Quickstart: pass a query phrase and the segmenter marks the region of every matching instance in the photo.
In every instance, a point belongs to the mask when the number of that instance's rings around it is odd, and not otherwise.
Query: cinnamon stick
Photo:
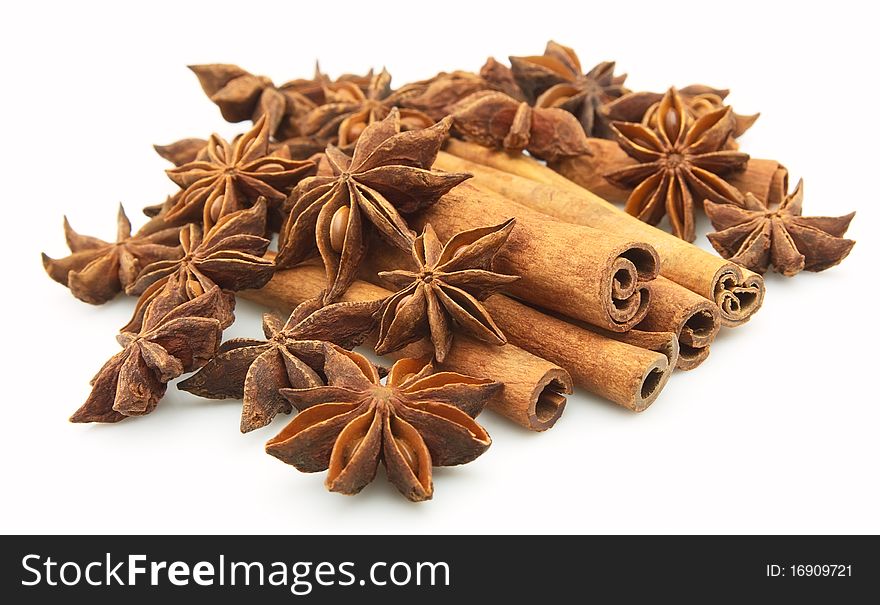
[[[663,331],[674,333],[679,344],[679,354],[676,367],[683,370],[690,370],[701,364],[709,356],[709,346],[720,330],[720,312],[715,304],[703,297],[663,277],[658,277],[652,284],[652,293],[654,297],[649,313],[639,325],[639,329],[656,332]]]
[[[771,206],[778,205],[788,192],[788,170],[776,160],[759,159],[751,158],[743,171],[731,174],[726,177],[729,183],[744,193],[750,192]]]
[[[671,333],[653,333],[631,330],[625,333],[592,330],[588,327],[575,325],[560,317],[554,317],[503,295],[497,294],[485,300],[484,305],[509,342],[544,359],[554,362],[569,372],[575,385],[633,411],[642,411],[655,401],[667,382],[678,361],[679,351],[677,336]],[[387,246],[371,245],[371,254],[363,269],[362,276],[368,280],[380,284],[379,271],[402,268],[411,268],[412,261],[402,252]]]
[[[513,157],[477,146],[464,148],[473,161],[441,152],[435,164],[437,168],[470,172],[473,176],[471,183],[493,191],[509,199],[565,222],[589,226],[648,243],[658,251],[661,263],[660,271],[663,276],[715,303],[719,308],[722,325],[733,327],[746,322],[761,306],[765,292],[763,280],[760,276],[647,224],[624,212],[601,198],[569,181],[564,185],[557,184],[562,177],[548,168],[524,156]],[[457,151],[462,151],[462,146],[452,146]],[[497,169],[483,163],[504,167]],[[534,176],[523,178],[522,173]]]
[[[487,376],[502,382],[505,386],[492,398],[487,407],[526,428],[536,431],[547,430],[555,424],[564,410],[566,399],[564,395],[572,392],[572,379],[568,372],[556,365],[512,345],[492,346],[458,334],[452,348],[443,363],[438,365],[438,370],[452,371],[474,376]],[[288,313],[302,302],[320,294],[326,285],[325,273],[321,267],[305,265],[277,272],[262,289],[238,292],[242,297]],[[392,293],[382,288],[362,281],[355,281],[343,297],[342,301],[361,301],[385,298]],[[395,358],[427,356],[431,351],[430,344],[423,340],[394,353]]]
[[[588,227],[566,224],[497,195],[463,183],[443,196],[438,202],[410,218],[410,225],[419,229],[429,222],[442,239],[448,239],[457,232],[503,222],[513,216],[517,223],[505,245],[494,261],[498,272],[522,276],[519,280],[506,287],[506,291],[517,298],[608,330],[622,332],[629,330],[645,317],[649,304],[649,283],[658,273],[658,258],[654,249],[638,239],[609,233]]]

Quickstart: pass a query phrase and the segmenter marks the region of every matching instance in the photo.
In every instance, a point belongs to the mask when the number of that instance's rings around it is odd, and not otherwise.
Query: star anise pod
[[[291,404],[278,392],[284,388],[308,388],[322,385],[323,341],[331,342],[348,349],[360,344],[376,324],[375,316],[382,301],[336,303],[320,309],[318,301],[307,301],[294,310],[286,322],[273,314],[263,314],[263,328],[266,340],[236,338],[222,344],[216,356],[194,375],[178,384],[178,388],[203,397],[215,399],[235,398],[243,400],[240,430],[244,433],[267,425],[279,413],[291,413]]]
[[[519,101],[526,101],[525,95],[517,83],[510,68],[494,59],[494,57],[489,57],[481,68],[479,74],[486,83],[489,88],[503,93]]]
[[[441,72],[431,79],[407,85],[406,89],[413,90],[399,104],[404,108],[416,109],[430,116],[432,120],[438,121],[450,114],[450,108],[457,102],[471,94],[488,88],[486,81],[481,77],[470,72],[463,71]]]
[[[123,350],[109,359],[91,381],[92,390],[86,401],[69,419],[73,422],[118,422],[130,416],[140,416],[152,412],[166,391],[167,382],[206,363],[216,352],[221,336],[221,322],[213,316],[221,294],[217,286],[199,296],[169,311],[154,309],[147,310],[141,329],[137,332],[123,332],[116,337]]]
[[[328,281],[325,302],[334,302],[349,286],[366,251],[366,229],[373,229],[390,244],[404,250],[409,249],[415,236],[401,215],[415,212],[432,204],[453,187],[467,179],[470,175],[432,171],[431,167],[450,127],[448,118],[427,129],[400,133],[399,113],[394,108],[385,119],[367,127],[355,146],[351,157],[333,145],[326,149],[326,169],[329,174],[305,179],[291,195],[289,216],[281,230],[277,267],[289,267],[300,263],[313,255],[316,245],[324,262]]]
[[[355,142],[367,126],[385,119],[393,107],[399,106],[408,95],[414,95],[419,90],[406,88],[396,91],[391,90],[391,76],[384,68],[381,73],[374,75],[365,94],[355,82],[347,81],[325,85],[326,104],[319,106],[304,116],[299,124],[303,135],[327,142],[335,142],[340,147],[346,148]],[[434,120],[424,113],[415,109],[400,109],[401,130],[410,130],[426,128],[434,124]]]
[[[68,287],[76,298],[92,304],[102,304],[110,300],[132,283],[144,267],[153,262],[173,260],[183,255],[178,243],[179,227],[165,229],[149,234],[131,234],[131,224],[121,204],[118,211],[116,243],[110,243],[94,237],[81,235],[72,229],[66,217],[64,219],[64,230],[67,244],[72,254],[61,259],[53,259],[42,253],[43,266],[52,279]]]
[[[328,344],[325,350],[324,370],[329,386],[306,389],[285,389],[281,392],[300,412],[280,433],[266,444],[266,452],[304,472],[316,472],[328,469],[325,485],[331,491],[355,495],[374,478],[380,459],[386,468],[388,479],[411,501],[429,500],[433,495],[432,466],[447,466],[467,463],[482,454],[491,444],[490,435],[473,419],[500,387],[500,383],[449,372],[434,373],[431,364],[419,359],[402,359],[393,365],[383,386],[375,367],[363,356]]]
[[[477,92],[463,99],[451,108],[455,123],[455,131],[466,139],[486,146],[500,148],[517,153],[524,149],[545,160],[552,161],[563,157],[590,154],[590,149],[583,130],[573,115],[563,109],[532,107],[526,102],[518,101],[500,92],[490,90]]]
[[[230,122],[239,122],[249,120],[256,122],[265,115],[269,134],[280,139],[299,136],[297,121],[304,115],[316,107],[316,103],[291,86],[276,87],[270,78],[263,76],[256,76],[235,65],[225,64],[189,65],[198,78],[203,89],[210,99],[219,107],[224,118]]]
[[[750,193],[745,194],[744,208],[705,201],[705,210],[717,232],[708,234],[708,239],[721,255],[751,270],[762,274],[770,267],[787,276],[792,276],[803,270],[818,272],[839,264],[849,253],[856,242],[843,237],[855,213],[837,217],[802,217],[803,181],[801,180],[793,192],[784,198],[777,208],[771,209],[763,202]]]
[[[266,201],[261,197],[253,207],[225,215],[204,236],[199,225],[190,224],[180,230],[180,242],[184,254],[183,258],[155,262],[145,267],[136,281],[127,288],[126,293],[140,295],[133,317],[123,331],[138,331],[149,307],[156,307],[168,312],[175,307],[199,296],[216,285],[224,290],[218,297],[218,309],[215,315],[226,328],[232,323],[235,300],[230,291],[261,287],[272,278],[275,263],[263,257],[270,243],[264,236],[266,221]]]
[[[374,73],[372,69],[363,75],[357,74],[343,74],[334,81],[327,75],[321,71],[319,64],[316,60],[313,78],[302,78],[291,80],[281,85],[280,89],[293,91],[304,96],[317,105],[322,105],[328,103],[325,93],[328,85],[346,82],[353,84],[360,88],[362,92],[366,93],[374,77]]]
[[[290,160],[278,154],[269,154],[269,131],[267,119],[262,116],[251,130],[238,138],[231,144],[215,134],[209,139],[204,159],[199,159],[166,171],[169,177],[184,190],[162,217],[169,222],[187,222],[201,219],[205,229],[209,229],[223,216],[250,206],[261,196],[266,197],[274,210],[283,202],[292,188],[306,175],[314,172],[315,164],[309,161]]]
[[[653,130],[641,124],[626,122],[615,122],[612,126],[623,149],[640,163],[604,175],[608,180],[621,187],[635,187],[629,196],[625,208],[627,212],[652,225],[657,224],[664,215],[668,215],[674,235],[690,242],[694,240],[694,199],[742,205],[742,194],[719,176],[744,167],[749,158],[747,154],[724,148],[733,131],[733,122],[730,108],[726,107],[706,114],[689,125],[683,101],[675,89],[670,89],[664,96],[658,109],[657,129]]]
[[[381,272],[379,277],[400,289],[384,303],[376,352],[382,356],[427,336],[432,340],[437,361],[443,362],[452,345],[454,331],[459,331],[491,344],[502,345],[508,341],[480,302],[520,277],[494,273],[491,268],[494,257],[504,245],[515,223],[515,218],[501,224],[469,230],[456,234],[443,247],[431,226],[427,224],[421,236],[413,242],[412,255],[416,267],[415,271],[400,270]]]
[[[600,111],[601,107],[628,92],[624,85],[626,75],[614,75],[615,62],[601,62],[588,72],[584,73],[576,53],[569,47],[551,41],[547,44],[544,54],[540,56],[510,57],[511,67],[514,77],[528,99],[536,107],[559,107],[575,115],[587,136],[609,136],[607,120]]]
[[[638,122],[653,129],[657,129],[657,115],[664,93],[644,92],[630,92],[604,106],[602,112],[608,119],[616,121]],[[702,116],[725,107],[724,102],[729,93],[728,89],[717,89],[703,85],[690,85],[678,90],[685,106],[688,126]],[[743,115],[732,112],[735,125],[732,134],[733,138],[739,137],[751,127],[761,114]]]
[[[185,138],[166,145],[153,145],[154,149],[159,156],[169,161],[177,167],[199,159],[205,159],[208,142],[207,140],[198,138]]]

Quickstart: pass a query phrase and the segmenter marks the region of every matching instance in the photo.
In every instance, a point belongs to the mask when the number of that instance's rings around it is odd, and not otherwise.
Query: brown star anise
[[[518,101],[499,91],[487,90],[474,93],[455,104],[451,109],[455,125],[455,131],[465,139],[490,147],[502,148],[513,153],[526,149],[532,154],[549,161],[571,156],[591,154],[584,131],[573,115],[563,109],[532,107],[526,102]]]
[[[616,121],[638,122],[653,129],[657,129],[657,113],[664,94],[649,92],[630,92],[604,106],[602,112],[608,119]],[[729,90],[715,88],[703,85],[690,85],[678,90],[686,109],[688,126],[705,114],[724,108],[724,99],[729,95]],[[735,125],[732,134],[732,138],[741,137],[754,123],[761,114],[743,115],[732,112]]]
[[[300,263],[312,255],[316,245],[323,259],[329,285],[324,302],[333,302],[345,291],[355,277],[358,266],[366,250],[365,230],[370,226],[390,244],[404,250],[409,249],[415,236],[401,215],[415,212],[432,204],[441,196],[471,175],[440,172],[430,170],[450,126],[448,118],[427,129],[400,133],[399,113],[394,108],[386,118],[367,127],[355,146],[351,157],[332,145],[326,149],[326,168],[330,174],[307,178],[293,191],[289,203],[292,207],[280,235],[279,251],[276,261],[277,267],[289,267]]]
[[[491,444],[489,434],[472,419],[500,387],[500,383],[449,372],[434,373],[431,364],[419,359],[402,359],[393,365],[383,386],[376,369],[364,356],[327,344],[324,368],[328,386],[305,389],[283,389],[282,394],[301,412],[275,437],[266,444],[266,452],[304,472],[316,472],[329,469],[325,484],[329,490],[346,494],[356,494],[374,479],[380,459],[386,468],[388,479],[411,501],[429,500],[433,495],[432,466],[447,466],[467,463],[482,454]]]
[[[494,59],[494,57],[489,57],[481,68],[479,74],[487,84],[488,88],[501,92],[519,101],[526,101],[525,95],[517,83],[510,68]]]
[[[223,118],[230,122],[238,122],[249,120],[256,122],[265,115],[267,119],[267,128],[270,135],[280,139],[299,136],[297,120],[317,106],[315,102],[297,90],[295,86],[286,86],[276,87],[268,77],[254,75],[235,65],[223,64],[189,65],[198,78],[203,89],[210,99],[219,107]]]
[[[516,80],[528,99],[537,107],[559,107],[575,115],[587,136],[609,136],[608,121],[600,111],[601,107],[629,91],[623,85],[627,75],[614,76],[615,62],[602,62],[584,74],[576,53],[569,47],[551,41],[547,44],[544,54],[540,56],[510,57],[511,67]]]
[[[198,157],[193,161],[166,171],[169,177],[185,190],[166,211],[162,217],[169,222],[187,222],[201,219],[206,230],[210,228],[223,216],[250,206],[261,196],[266,197],[273,211],[284,201],[292,188],[306,175],[314,172],[315,162],[290,160],[278,154],[269,155],[269,132],[268,123],[265,116],[259,119],[252,129],[230,144],[215,134],[209,139],[204,159]]]
[[[168,228],[149,234],[131,234],[131,224],[121,204],[118,211],[116,243],[110,243],[93,237],[81,235],[72,229],[66,217],[64,219],[64,230],[67,244],[72,254],[61,259],[53,259],[42,253],[42,261],[46,271],[52,279],[68,287],[76,298],[92,304],[102,304],[110,300],[136,280],[140,271],[150,263],[175,259],[182,256],[182,249],[177,245],[180,227]]]
[[[469,230],[456,234],[443,247],[431,226],[427,224],[421,236],[413,242],[412,254],[416,267],[415,271],[398,270],[379,273],[379,277],[400,289],[384,303],[376,352],[381,355],[395,351],[426,336],[430,336],[438,363],[443,362],[452,345],[454,329],[491,344],[503,345],[507,340],[480,302],[520,277],[492,272],[491,268],[494,257],[504,245],[515,223],[513,218],[499,225]]]
[[[683,101],[675,89],[670,89],[664,96],[658,109],[658,128],[654,131],[641,124],[626,122],[615,122],[612,126],[623,150],[641,163],[604,175],[608,180],[621,187],[635,187],[629,196],[625,208],[627,212],[652,225],[657,224],[664,215],[668,215],[674,235],[690,242],[694,240],[694,197],[721,203],[742,205],[742,194],[719,176],[744,167],[749,158],[747,154],[724,148],[733,131],[733,122],[730,108],[726,107],[704,115],[689,125]]]
[[[334,142],[339,146],[345,148],[353,144],[366,127],[387,117],[392,107],[399,106],[407,96],[415,94],[419,89],[403,89],[396,91],[391,90],[391,76],[384,68],[381,73],[374,75],[365,94],[356,82],[346,81],[325,85],[326,104],[320,105],[303,117],[300,123],[300,129],[303,135],[316,138],[321,141]],[[402,130],[410,130],[426,128],[434,124],[434,120],[423,112],[413,109],[400,109],[400,121]]]
[[[92,390],[86,401],[69,419],[73,422],[118,422],[130,416],[140,416],[152,412],[166,391],[167,382],[206,363],[216,352],[221,336],[221,322],[212,315],[219,305],[220,289],[216,286],[200,296],[169,311],[154,309],[147,310],[141,329],[137,332],[124,332],[116,336],[123,350],[109,359],[91,381]]]
[[[223,216],[204,236],[199,225],[191,224],[180,230],[180,241],[184,255],[181,259],[157,261],[145,267],[136,281],[127,288],[126,293],[140,295],[132,320],[123,330],[131,332],[139,330],[149,307],[158,307],[166,313],[188,300],[192,300],[217,285],[224,290],[218,297],[218,308],[214,316],[218,317],[225,328],[232,324],[235,300],[230,291],[262,287],[273,275],[275,263],[263,257],[270,243],[264,236],[266,221],[266,201],[261,197],[253,207]]]
[[[308,388],[322,385],[323,381],[319,374],[323,364],[323,341],[331,342],[348,349],[360,344],[375,325],[375,315],[382,301],[338,303],[317,309],[319,301],[307,301],[294,310],[286,322],[273,314],[263,314],[263,328],[266,340],[236,338],[222,344],[216,356],[194,375],[178,384],[178,388],[203,397],[215,399],[235,398],[244,400],[240,428],[243,433],[268,425],[279,412],[291,413],[291,405],[278,391],[283,388]]]
[[[803,181],[801,180],[793,192],[784,198],[777,208],[771,209],[749,192],[745,195],[744,208],[705,201],[705,210],[717,232],[707,235],[714,248],[723,256],[749,269],[762,274],[771,266],[778,272],[790,277],[804,270],[818,272],[839,264],[849,253],[856,242],[843,237],[855,213],[837,217],[802,217]]]
[[[416,109],[430,116],[436,122],[449,115],[451,107],[463,98],[475,92],[489,88],[486,82],[482,77],[470,72],[462,71],[442,72],[430,79],[407,85],[406,89],[413,91],[402,99],[400,105],[404,108]]]

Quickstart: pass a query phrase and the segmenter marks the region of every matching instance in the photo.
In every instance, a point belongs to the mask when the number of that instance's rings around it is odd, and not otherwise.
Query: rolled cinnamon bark
[[[457,372],[478,377],[490,377],[503,383],[504,387],[492,399],[486,407],[531,430],[542,431],[551,428],[562,414],[566,403],[565,395],[572,392],[572,379],[567,370],[512,345],[494,346],[457,334],[454,345],[444,361],[437,369]],[[262,289],[237,292],[244,298],[288,313],[302,302],[320,294],[327,284],[323,267],[304,265],[278,272]],[[386,298],[391,292],[367,282],[355,281],[342,298],[343,301],[362,301]],[[393,358],[422,357],[431,353],[430,344],[423,340],[394,353]]]
[[[486,149],[477,156],[497,166],[511,167],[517,174],[441,152],[435,164],[436,168],[469,172],[474,176],[469,182],[478,187],[492,190],[508,199],[565,222],[589,226],[648,243],[659,253],[661,264],[660,271],[663,276],[713,302],[719,307],[722,325],[733,327],[746,322],[761,306],[765,292],[763,280],[760,276],[647,224],[624,212],[601,198],[569,181],[566,186],[556,186],[555,179],[563,178],[551,170],[523,156],[513,157]],[[534,175],[543,181],[521,176],[520,172]]]
[[[671,333],[652,333],[634,330],[623,333],[604,331],[599,332],[588,327],[573,324],[560,317],[556,317],[497,293],[485,300],[484,305],[509,342],[541,358],[554,362],[569,372],[575,385],[633,411],[642,411],[655,401],[677,364],[679,352],[677,337]],[[381,284],[378,271],[403,268],[410,269],[412,262],[403,252],[386,246],[373,245],[362,275],[366,280]],[[453,351],[458,345],[457,335]]]
[[[776,160],[759,159],[751,158],[747,164],[745,170],[727,176],[727,181],[742,192],[750,192],[760,199],[765,201],[772,206],[779,204],[788,192],[788,170]]]
[[[429,222],[442,239],[447,240],[458,232],[516,218],[516,224],[503,248],[495,258],[495,266],[500,273],[519,275],[521,279],[507,286],[505,291],[517,298],[608,330],[622,332],[629,330],[645,318],[649,305],[649,282],[656,277],[659,265],[656,250],[638,239],[577,225],[569,225],[487,191],[463,183],[443,196],[437,203],[409,218],[410,225],[420,229]]]
[[[658,277],[652,284],[652,292],[654,296],[649,312],[637,328],[651,332],[673,332],[679,342],[679,354],[676,367],[683,370],[690,370],[701,364],[709,356],[709,346],[716,336],[721,326],[719,309],[715,304],[703,297],[663,277]]]

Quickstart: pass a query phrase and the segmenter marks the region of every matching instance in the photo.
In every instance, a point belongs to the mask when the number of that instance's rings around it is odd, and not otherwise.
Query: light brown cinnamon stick
[[[598,332],[588,327],[573,324],[560,317],[554,317],[503,295],[495,294],[484,301],[484,305],[509,342],[544,359],[554,362],[569,372],[575,385],[624,407],[636,411],[642,411],[655,401],[678,362],[679,348],[676,335],[671,333],[653,333],[634,330],[624,333],[604,331]],[[361,273],[364,279],[380,284],[379,271],[412,268],[412,261],[402,251],[381,245],[376,241]]]
[[[651,226],[629,215],[601,198],[569,181],[564,185],[557,183],[562,177],[548,168],[524,156],[514,157],[478,146],[464,149],[474,161],[441,152],[435,164],[439,169],[471,172],[474,176],[471,181],[474,185],[491,190],[509,199],[568,223],[587,225],[651,244],[661,257],[661,275],[713,302],[719,307],[722,325],[732,327],[745,323],[761,306],[765,292],[763,280],[760,276]],[[503,168],[498,169],[482,164],[480,160]],[[533,175],[536,179],[520,176],[523,174]],[[460,151],[462,146],[452,146]]]
[[[457,334],[454,346],[438,369],[458,372],[469,375],[490,377],[503,383],[505,387],[495,395],[486,407],[531,430],[542,431],[553,426],[564,410],[566,402],[565,394],[572,392],[572,379],[567,370],[512,345],[492,346]],[[288,313],[302,302],[320,294],[326,285],[325,273],[321,267],[305,265],[277,272],[263,289],[238,292],[241,297]],[[343,297],[342,301],[361,301],[385,298],[391,293],[379,286],[356,280]],[[432,354],[430,344],[423,340],[394,353],[393,358],[420,357]]]
[[[428,222],[444,241],[461,231],[503,222],[512,217],[516,217],[516,224],[504,247],[495,259],[495,266],[500,273],[519,275],[521,279],[507,286],[506,291],[517,298],[608,330],[622,332],[631,329],[643,319],[649,307],[649,283],[657,276],[658,260],[655,250],[638,239],[609,233],[588,227],[566,224],[497,195],[463,183],[443,196],[436,204],[410,217],[410,225],[420,229]]]

